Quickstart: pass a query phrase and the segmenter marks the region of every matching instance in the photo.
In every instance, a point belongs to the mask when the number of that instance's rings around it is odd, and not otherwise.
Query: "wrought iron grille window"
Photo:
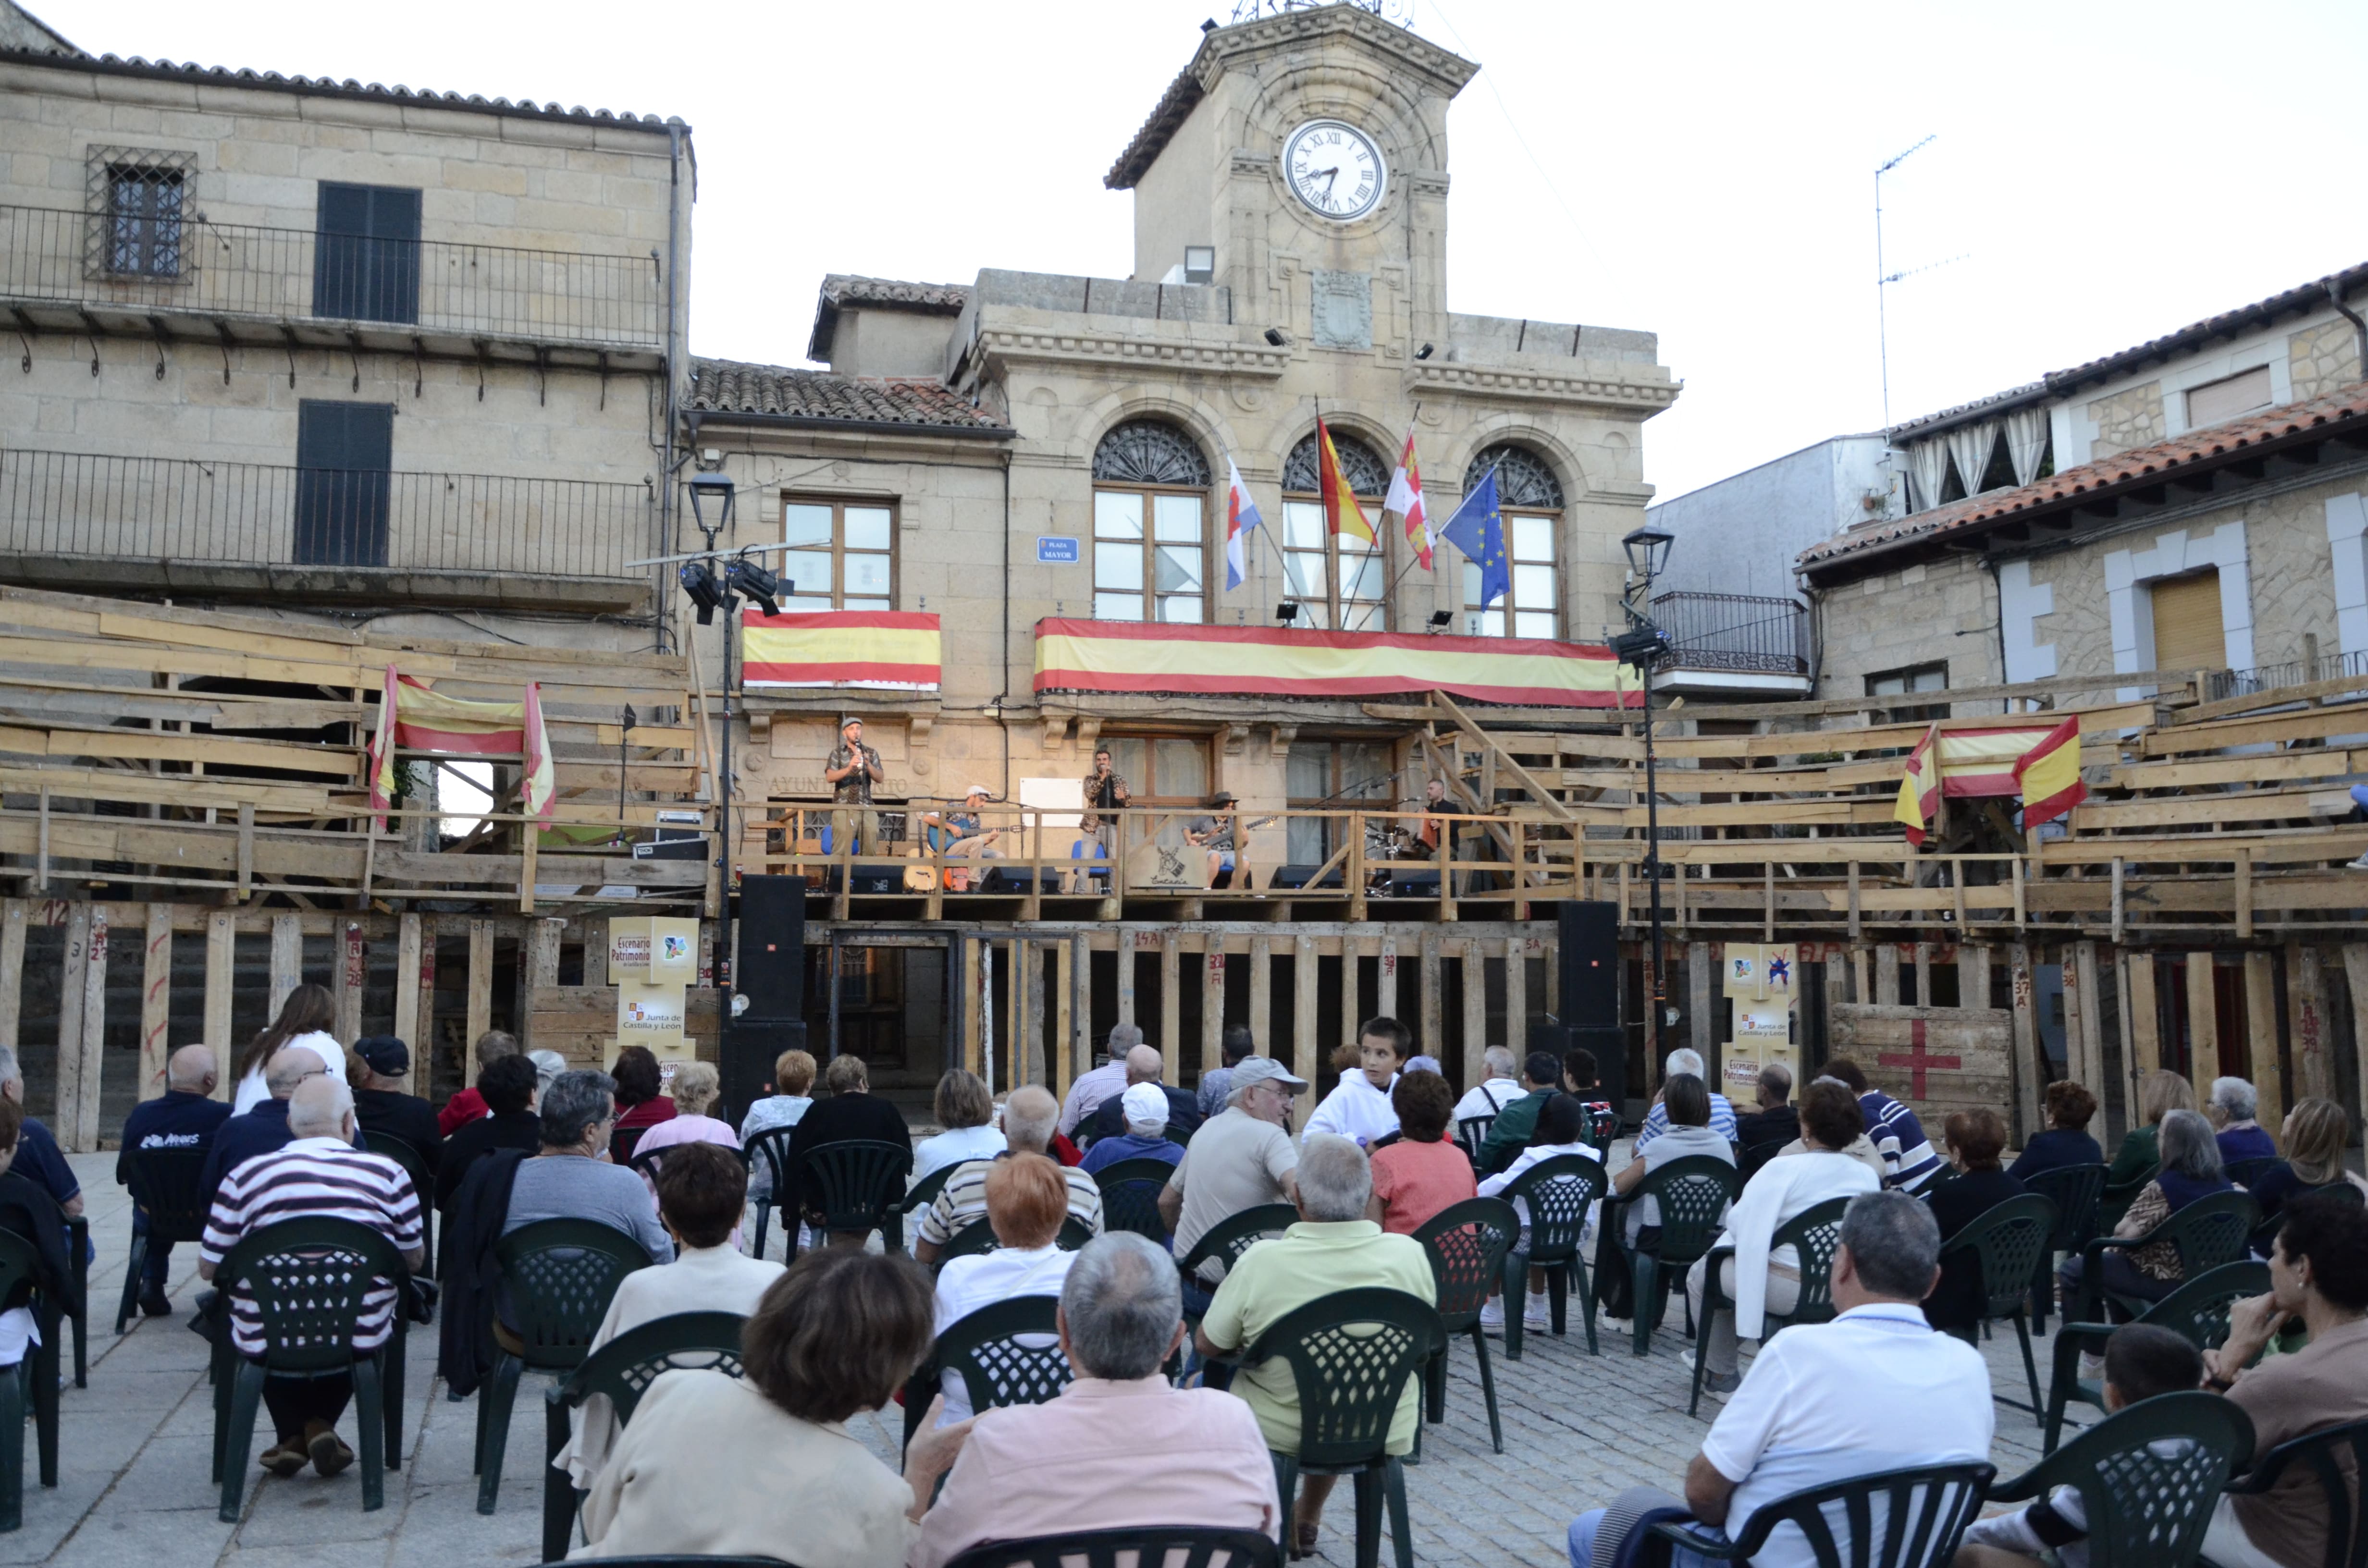
[[[1542,458],[1524,448],[1502,444],[1485,449],[1471,461],[1464,477],[1463,490],[1467,494],[1493,468],[1497,474],[1500,506],[1507,509],[1560,511],[1565,504],[1563,490],[1555,474]]]
[[[1510,588],[1496,604],[1485,607],[1480,603],[1481,574],[1477,564],[1467,560],[1463,566],[1464,631],[1474,635],[1553,639],[1559,635],[1558,547],[1565,495],[1558,479],[1545,460],[1526,448],[1502,444],[1484,449],[1467,468],[1463,483],[1467,494],[1494,469],[1511,577]]]
[[[1094,458],[1094,613],[1096,619],[1199,624],[1205,619],[1207,556],[1205,514],[1211,473],[1205,456],[1188,436],[1175,427],[1156,421],[1133,421],[1116,426],[1101,439]]]
[[[183,277],[188,258],[185,247],[186,203],[194,160],[190,154],[98,148],[91,154],[91,230],[86,259],[90,272],[99,277],[175,279]]]
[[[1303,608],[1303,623],[1315,628],[1359,631],[1386,631],[1387,562],[1378,538],[1371,544],[1352,537],[1328,535],[1321,502],[1318,444],[1313,432],[1294,446],[1284,465],[1283,544],[1289,593]],[[1391,471],[1383,459],[1362,441],[1335,430],[1332,436],[1345,478],[1360,499],[1369,523],[1378,526],[1381,502],[1387,491]]]

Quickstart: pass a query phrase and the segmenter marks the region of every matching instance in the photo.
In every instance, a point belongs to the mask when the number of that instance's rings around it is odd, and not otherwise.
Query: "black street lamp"
[[[1622,540],[1630,564],[1631,590],[1623,604],[1632,629],[1611,641],[1616,657],[1638,669],[1644,695],[1644,733],[1646,776],[1648,844],[1643,865],[1649,882],[1651,974],[1650,983],[1650,1038],[1657,1059],[1665,1028],[1673,1021],[1668,1004],[1657,806],[1657,786],[1651,697],[1653,668],[1670,649],[1668,638],[1648,617],[1653,582],[1664,568],[1674,535],[1648,525],[1633,531]]]

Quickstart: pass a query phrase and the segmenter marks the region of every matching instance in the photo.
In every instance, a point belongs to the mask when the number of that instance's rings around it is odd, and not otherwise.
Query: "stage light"
[[[714,611],[725,603],[725,595],[706,560],[696,560],[682,563],[677,574],[680,585],[695,605],[698,625],[712,625]]]
[[[726,567],[723,580],[726,590],[756,603],[768,615],[779,615],[780,611],[775,601],[782,590],[775,574],[752,558],[743,556],[733,559]]]

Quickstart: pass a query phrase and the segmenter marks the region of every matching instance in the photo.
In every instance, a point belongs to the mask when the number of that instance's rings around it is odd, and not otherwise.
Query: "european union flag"
[[[1494,604],[1509,590],[1510,578],[1496,477],[1493,468],[1466,497],[1440,533],[1480,568],[1482,608]]]

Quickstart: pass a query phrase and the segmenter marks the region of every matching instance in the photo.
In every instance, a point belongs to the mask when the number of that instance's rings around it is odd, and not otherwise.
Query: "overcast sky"
[[[2368,133],[2357,99],[2368,18],[2361,3],[2096,3],[1636,5],[1412,0],[1415,29],[1482,65],[1451,111],[1450,297],[1455,310],[1654,330],[1685,394],[1644,432],[1645,472],[1664,499],[1839,432],[1881,427],[1872,170],[1927,134],[1938,137],[1885,181],[1885,260],[1895,270],[1940,264],[1890,289],[1890,411],[1900,421],[2122,347],[2368,257],[2368,219],[2357,189]],[[700,167],[692,337],[699,353],[798,364],[825,270],[967,282],[983,265],[1114,277],[1132,270],[1132,195],[1103,189],[1100,177],[1197,44],[1203,17],[1230,17],[1231,0],[700,4],[673,6],[411,0],[397,12],[288,0],[29,0],[32,10],[86,50],[677,115],[693,124]]]

